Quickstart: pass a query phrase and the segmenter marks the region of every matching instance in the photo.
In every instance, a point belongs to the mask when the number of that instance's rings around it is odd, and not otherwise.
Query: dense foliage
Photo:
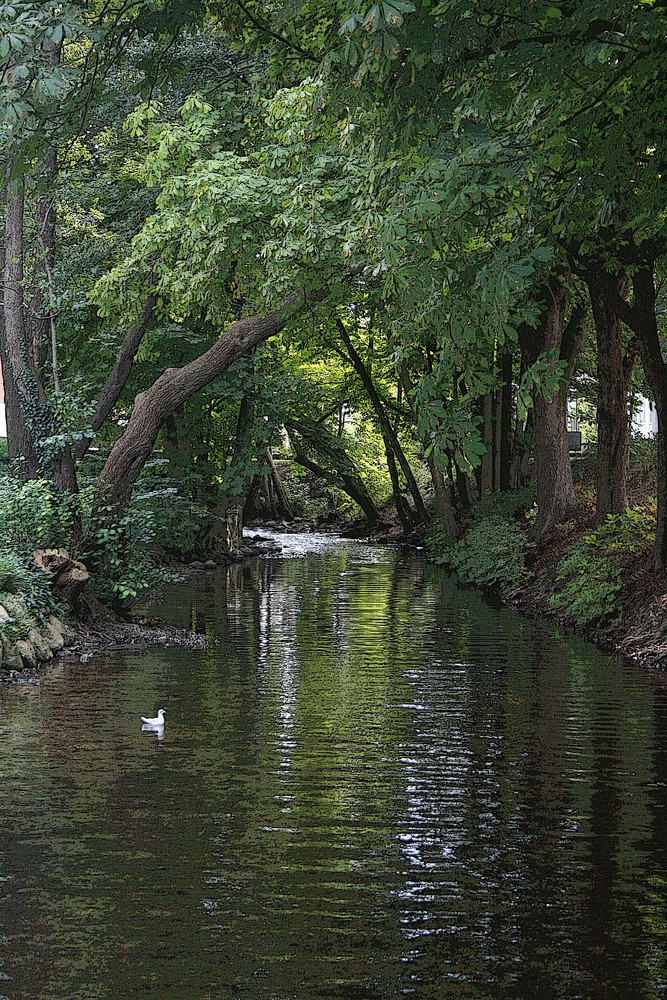
[[[378,526],[388,502],[405,535],[431,521],[448,537],[454,565],[466,580],[511,589],[523,580],[523,536],[496,513],[470,528],[464,546],[454,546],[475,503],[534,484],[537,505],[530,540],[545,538],[577,505],[566,435],[572,385],[597,442],[596,520],[604,526],[626,516],[629,414],[638,391],[652,398],[661,426],[667,418],[667,370],[662,358],[664,258],[665,7],[657,2],[537,0],[533,3],[389,0],[376,3],[182,5],[178,2],[45,5],[20,1],[0,7],[4,270],[0,357],[5,376],[10,474],[43,513],[25,518],[21,545],[65,545],[95,566],[102,590],[126,601],[155,580],[158,560],[224,549],[229,511],[328,518],[334,506]],[[662,573],[667,562],[667,446],[661,433],[656,444],[652,567]],[[304,474],[322,484],[319,497],[299,486]],[[1,493],[11,523],[17,495]],[[591,603],[611,609],[612,591]]]

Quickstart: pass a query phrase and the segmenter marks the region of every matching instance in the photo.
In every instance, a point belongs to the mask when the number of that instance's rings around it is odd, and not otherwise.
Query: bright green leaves
[[[328,280],[340,263],[349,228],[347,208],[349,185],[336,130],[320,116],[319,83],[307,80],[297,88],[278,91],[271,100],[259,104],[258,113],[263,112],[263,142],[256,152],[247,141],[248,155],[221,147],[226,130],[220,126],[221,113],[193,94],[180,109],[178,120],[166,120],[159,104],[142,105],[131,114],[125,128],[139,142],[142,158],[137,175],[157,191],[154,210],[134,239],[130,256],[99,284],[95,295],[104,315],[137,314],[150,274],[158,279],[159,308],[172,320],[198,316],[217,327],[228,322],[241,307],[254,311],[295,286]]]
[[[181,122],[163,121],[163,106],[158,102],[141,104],[129,115],[124,127],[135,138],[140,140],[147,151],[139,175],[148,186],[154,186],[177,171],[186,169],[205,146],[217,137],[217,118],[212,107],[198,95],[190,95],[180,110]]]

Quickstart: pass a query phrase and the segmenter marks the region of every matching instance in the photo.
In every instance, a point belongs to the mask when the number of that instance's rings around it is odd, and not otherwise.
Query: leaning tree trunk
[[[223,337],[204,353],[182,368],[169,368],[145,391],[137,395],[132,413],[124,432],[114,445],[100,474],[96,486],[99,499],[104,504],[109,504],[117,511],[123,510],[129,502],[133,487],[150,455],[159,431],[166,421],[188,398],[211,382],[230,367],[235,360],[251,351],[258,344],[280,332],[286,325],[306,304],[324,300],[330,294],[328,288],[306,291],[300,290],[287,297],[276,311],[265,316],[256,315],[236,321],[228,328]]]
[[[428,515],[416,479],[401,445],[388,417],[384,404],[373,382],[371,374],[358,353],[342,321],[338,317],[336,324],[346,349],[349,359],[361,381],[376,414],[387,453],[387,459],[392,453],[403,473],[415,506],[415,510],[421,523],[427,523]],[[395,484],[393,484],[398,506],[398,495]]]
[[[328,483],[341,489],[359,506],[365,517],[369,528],[375,528],[380,521],[379,513],[363,482],[358,475],[342,472],[333,472],[322,467],[307,455],[293,432],[299,428],[294,424],[285,424],[297,463]]]
[[[624,356],[622,346],[622,323],[614,304],[615,296],[610,295],[610,285],[618,296],[625,296],[629,283],[625,275],[613,276],[599,270],[590,270],[586,276],[596,329],[597,349],[598,402],[597,407],[598,442],[597,496],[596,517],[597,523],[602,523],[608,514],[621,514],[627,507],[627,478],[629,454],[628,388],[634,361],[632,349]]]

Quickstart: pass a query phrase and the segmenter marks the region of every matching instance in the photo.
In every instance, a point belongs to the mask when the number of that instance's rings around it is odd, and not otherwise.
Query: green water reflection
[[[216,641],[205,654],[175,650],[106,655],[84,664],[60,662],[37,687],[0,688],[0,997],[47,1000],[146,996],[278,1000],[322,998],[663,998],[667,996],[666,769],[667,696],[661,680],[501,609],[496,611],[413,554],[330,543],[301,558],[272,559],[206,577],[166,595],[157,613],[208,632]],[[167,708],[165,740],[139,730],[138,715]]]

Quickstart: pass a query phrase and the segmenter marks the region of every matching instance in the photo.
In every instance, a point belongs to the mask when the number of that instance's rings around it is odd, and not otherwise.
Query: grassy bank
[[[462,583],[487,589],[525,613],[546,618],[560,627],[661,669],[667,668],[667,582],[664,576],[648,570],[655,525],[655,501],[638,502],[639,491],[635,491],[634,504],[618,515],[610,515],[601,525],[596,525],[593,492],[585,485],[579,485],[577,512],[537,545],[529,539],[536,512],[531,491],[505,494],[475,507],[466,522],[463,537],[455,543],[436,526],[431,528],[426,537],[428,553],[436,562],[454,571]]]

